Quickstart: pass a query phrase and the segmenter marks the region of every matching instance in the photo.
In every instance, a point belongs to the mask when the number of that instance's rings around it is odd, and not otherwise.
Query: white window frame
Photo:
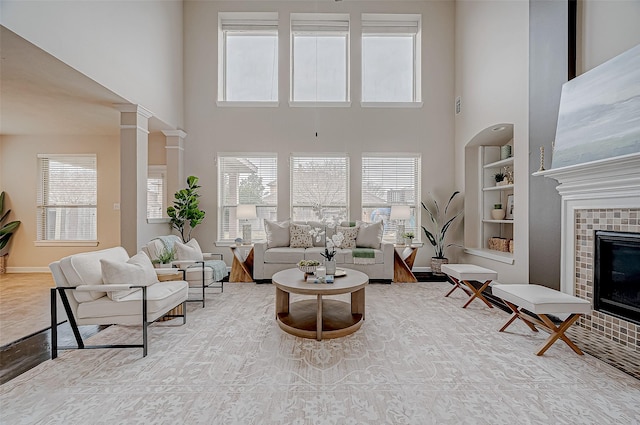
[[[349,14],[321,13],[291,13],[290,18],[290,87],[289,106],[294,107],[351,107],[350,91],[350,18]],[[294,50],[295,38],[300,35],[304,36],[315,35],[319,36],[326,35],[345,36],[345,101],[302,101],[294,99],[294,89],[295,63]]]
[[[220,12],[218,15],[218,92],[217,105],[221,107],[276,107],[280,104],[278,100],[272,101],[231,101],[227,100],[226,91],[226,68],[227,46],[227,33],[232,32],[236,35],[276,35],[279,39],[278,30],[278,12]],[[276,51],[276,73],[275,71],[277,99],[279,98],[279,60],[279,56]],[[279,47],[278,41],[275,49]]]
[[[148,197],[147,198],[147,222],[151,224],[170,222],[166,212],[167,206],[167,169],[166,165],[148,165],[147,186],[147,197],[148,195],[148,186],[150,178],[161,180],[162,194],[161,217],[150,217]]]
[[[377,208],[390,210],[392,205],[408,205],[412,210],[412,214],[413,224],[411,218],[408,223],[405,220],[405,232],[409,231],[413,231],[415,236],[414,241],[421,244],[421,174],[421,155],[418,153],[392,153],[366,152],[362,154],[362,184],[361,217],[365,218],[365,209]],[[372,169],[378,176],[377,181],[387,181],[391,184],[386,189],[397,190],[401,188],[399,186],[393,187],[393,180],[397,178],[393,174],[393,162],[398,160],[413,160],[415,169],[413,175],[413,200],[404,201],[386,200],[379,202],[365,201],[365,187],[368,180],[368,169]],[[397,222],[390,220],[387,217],[383,217],[385,224],[384,240],[392,242],[395,240]],[[380,164],[382,162],[388,163],[388,168]],[[375,161],[375,164],[366,164],[370,160]],[[388,175],[380,176],[380,173],[388,173]],[[386,190],[382,186],[380,190]]]
[[[296,191],[296,182],[294,181],[295,169],[297,162],[309,160],[314,161],[329,161],[344,160],[345,164],[345,174],[344,178],[345,192],[345,196],[344,203],[332,204],[328,203],[316,205],[319,207],[338,208],[344,208],[345,213],[344,220],[339,221],[349,221],[350,217],[350,157],[345,153],[306,153],[292,153],[289,160],[290,170],[290,217],[294,220],[305,220],[294,213],[295,209],[305,207],[314,207],[310,204],[298,204],[294,202],[294,191]],[[316,221],[325,219],[331,222],[333,217],[318,217],[308,221]]]
[[[37,167],[38,171],[36,210],[36,220],[37,238],[33,245],[37,246],[98,246],[97,236],[98,230],[98,181],[97,158],[97,154],[37,154],[38,163]],[[73,158],[84,159],[89,163],[93,163],[95,174],[95,203],[87,204],[72,204],[68,203],[60,205],[55,205],[49,202],[48,189],[49,176],[44,176],[47,172],[44,168],[44,162],[53,159],[63,160],[68,158],[71,162]],[[46,239],[47,221],[47,210],[55,208],[92,208],[95,212],[95,217],[94,222],[95,228],[88,232],[95,234],[95,238],[78,240],[66,239]]]
[[[361,101],[361,107],[391,107],[418,108],[423,106],[421,94],[422,90],[421,77],[421,60],[422,16],[419,14],[386,14],[364,13],[362,16],[362,36],[361,40],[362,54],[361,62],[362,66],[361,73],[361,96],[364,92],[364,56],[365,52],[363,39],[368,36],[384,36],[413,35],[413,100],[408,102],[366,101]]]
[[[278,158],[277,153],[263,152],[219,152],[216,158],[218,185],[218,209],[217,226],[218,232],[216,245],[221,246],[227,246],[233,244],[235,237],[242,237],[242,223],[236,223],[236,227],[232,230],[229,223],[229,237],[223,237],[225,233],[225,212],[229,209],[230,220],[233,213],[233,208],[240,204],[242,201],[239,196],[239,190],[235,200],[228,202],[224,199],[226,191],[225,188],[228,171],[224,169],[226,162],[237,160],[240,163],[246,163],[248,169],[256,165],[249,162],[252,158],[262,158],[268,163],[273,161],[274,163],[270,170],[273,177],[272,181],[263,181],[263,186],[272,183],[273,194],[277,197],[270,202],[264,202],[260,204],[256,204],[258,218],[249,221],[252,226],[252,241],[264,240],[264,218],[276,219],[278,210],[277,191]],[[240,181],[238,175],[238,190],[240,186]]]

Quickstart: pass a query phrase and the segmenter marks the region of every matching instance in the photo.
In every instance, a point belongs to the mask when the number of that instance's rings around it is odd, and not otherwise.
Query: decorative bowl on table
[[[301,260],[297,265],[300,271],[304,272],[304,280],[306,281],[308,276],[313,274],[316,270],[320,263],[318,261],[312,260]]]

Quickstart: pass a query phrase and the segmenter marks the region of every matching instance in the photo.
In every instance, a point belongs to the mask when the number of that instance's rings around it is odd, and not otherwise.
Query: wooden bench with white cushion
[[[532,330],[537,332],[535,324],[549,332],[550,336],[536,353],[540,357],[556,340],[561,339],[579,355],[583,354],[581,350],[565,335],[565,331],[583,314],[591,314],[591,305],[589,301],[540,285],[530,284],[494,284],[492,288],[492,294],[502,299],[514,313],[499,331],[503,331],[519,317]],[[558,327],[548,316],[549,314],[558,315],[570,314]]]
[[[449,276],[454,283],[454,287],[444,296],[447,297],[458,288],[464,291],[470,298],[462,307],[465,308],[475,299],[477,298],[484,302],[489,308],[493,308],[492,304],[483,297],[482,292],[488,287],[491,282],[497,278],[497,273],[496,271],[471,264],[442,264],[441,271]],[[479,282],[481,287],[477,288],[471,282]],[[468,290],[459,283],[462,282],[470,289]]]

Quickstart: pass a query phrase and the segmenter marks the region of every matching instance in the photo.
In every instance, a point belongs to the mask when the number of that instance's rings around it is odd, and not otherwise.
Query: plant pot
[[[0,274],[5,274],[6,272],[6,262],[7,254],[3,255],[0,255]]]
[[[412,238],[405,238],[404,241],[405,245],[410,246],[412,245]]]
[[[506,213],[505,209],[494,209],[492,210],[491,211],[491,215],[492,219],[497,220],[503,220],[505,217]]]
[[[448,264],[450,259],[446,258],[442,258],[432,257],[431,260],[431,270],[434,275],[438,275],[440,276],[445,274],[441,272],[441,268],[442,264]]]

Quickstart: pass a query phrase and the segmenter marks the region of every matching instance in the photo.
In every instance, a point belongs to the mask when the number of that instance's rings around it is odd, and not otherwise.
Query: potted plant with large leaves
[[[199,195],[198,190],[200,187],[198,184],[198,177],[192,176],[187,177],[187,187],[176,192],[175,195],[174,205],[167,208],[167,213],[170,219],[171,226],[179,232],[184,243],[188,242],[191,238],[191,231],[204,220],[205,212],[199,209]]]
[[[4,211],[4,206],[5,192],[3,191],[0,195],[0,274],[5,273],[6,269],[5,265],[6,261],[6,257],[8,254],[5,250],[16,229],[18,228],[21,222],[19,221],[12,221],[5,224],[11,211],[11,209]]]
[[[431,225],[431,231],[424,226],[422,228],[427,238],[435,250],[435,255],[431,260],[431,269],[433,274],[442,275],[441,268],[441,264],[448,264],[448,258],[445,257],[445,248],[456,244],[446,244],[446,238],[447,232],[456,219],[463,213],[463,209],[453,213],[448,210],[452,202],[459,193],[459,191],[455,191],[449,199],[443,211],[434,198],[428,206],[423,202],[421,203],[423,208],[429,217]]]

